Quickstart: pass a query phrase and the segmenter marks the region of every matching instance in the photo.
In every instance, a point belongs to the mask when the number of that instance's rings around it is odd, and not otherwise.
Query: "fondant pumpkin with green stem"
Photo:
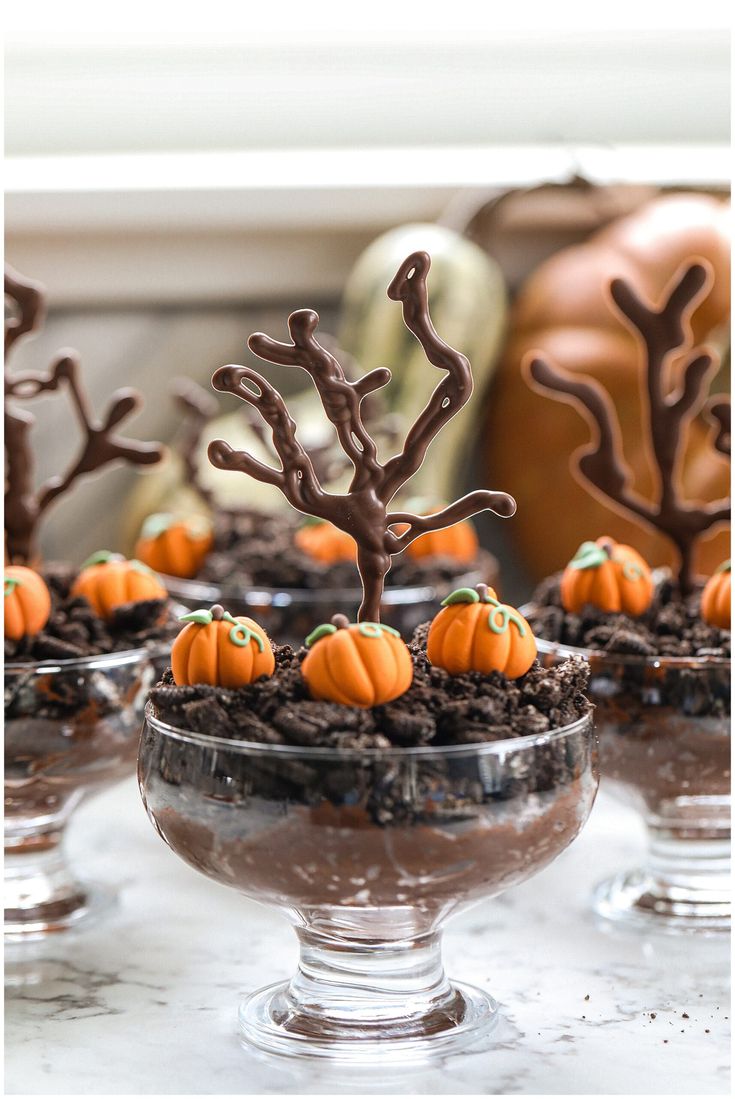
[[[413,664],[410,653],[397,630],[381,623],[368,622],[350,623],[343,614],[333,616],[330,624],[322,624],[307,637],[306,644],[309,651],[302,664],[301,670],[312,698],[360,708],[368,708],[392,701],[405,693],[413,681]]]
[[[10,640],[19,641],[23,636],[36,636],[47,623],[51,609],[51,600],[49,591],[42,577],[36,571],[24,566],[6,565],[4,572],[4,637]]]
[[[261,626],[248,617],[233,617],[218,603],[207,609],[199,609],[182,616],[180,620],[186,624],[175,640],[172,649],[172,673],[178,686],[202,684],[235,689],[251,683],[263,676],[271,676],[275,668],[275,659],[270,640]]]
[[[196,515],[180,518],[168,513],[157,513],[147,517],[143,524],[139,538],[135,546],[135,556],[156,571],[168,575],[188,579],[196,576],[213,544],[212,524],[205,516]]]
[[[154,600],[163,600],[167,598],[166,589],[156,574],[146,564],[134,559],[127,561],[122,555],[100,550],[87,559],[72,587],[72,595],[85,597],[99,617],[110,618],[118,607],[133,603]]]
[[[644,613],[651,604],[654,588],[651,570],[640,554],[630,546],[616,543],[607,535],[594,541],[584,542],[562,574],[560,591],[562,604],[565,610],[571,613],[580,613],[586,604],[608,613],[622,613],[637,617]]]
[[[513,679],[523,676],[534,662],[537,652],[534,635],[527,621],[516,609],[499,601],[494,590],[483,583],[474,588],[464,588],[454,591],[443,601],[442,609],[432,621],[427,638],[427,655],[431,664],[443,668],[451,675],[460,675],[475,671],[486,675],[496,670]]]

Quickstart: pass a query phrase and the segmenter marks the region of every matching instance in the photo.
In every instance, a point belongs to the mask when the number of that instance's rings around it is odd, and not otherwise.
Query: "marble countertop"
[[[148,823],[132,779],[81,808],[71,826],[70,848],[90,876],[122,884],[119,907],[97,926],[6,959],[6,1094],[373,1094],[403,1092],[409,1094],[724,1094],[729,1092],[729,957],[726,943],[604,933],[595,924],[586,906],[591,885],[604,874],[633,862],[643,840],[635,818],[602,795],[583,834],[559,860],[533,880],[495,900],[481,904],[450,923],[444,942],[449,974],[486,987],[500,1003],[503,1016],[486,1047],[421,1068],[383,1070],[377,1065],[357,1071],[270,1059],[241,1048],[236,1034],[236,1006],[243,994],[290,973],[296,961],[295,937],[288,925],[270,912],[199,876],[169,852]]]

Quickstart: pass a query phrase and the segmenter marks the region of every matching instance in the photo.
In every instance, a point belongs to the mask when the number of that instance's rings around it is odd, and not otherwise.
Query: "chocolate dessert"
[[[434,618],[417,630],[409,646],[381,616],[383,589],[393,559],[426,532],[441,531],[485,508],[510,517],[516,504],[505,492],[476,491],[437,512],[421,515],[391,505],[394,496],[418,469],[435,434],[468,401],[473,386],[469,362],[440,339],[430,322],[426,284],[429,256],[416,252],[402,264],[388,291],[432,364],[445,373],[398,454],[383,465],[361,415],[361,397],[388,383],[387,369],[349,382],[340,364],[316,339],[317,314],[303,309],[289,317],[290,344],[254,335],[249,346],[266,361],[307,369],[355,473],[347,492],[325,492],[278,391],[250,368],[228,367],[216,372],[213,385],[255,406],[272,431],[279,470],[219,440],[209,445],[211,462],[277,485],[297,510],[328,522],[354,540],[363,596],[356,622],[337,612],[310,633],[303,647],[273,646],[259,621],[234,615],[218,604],[190,612],[172,648],[172,667],[151,694],[139,758],[140,789],[153,826],[174,851],[203,873],[283,910],[297,926],[303,955],[299,973],[289,985],[257,994],[241,1009],[241,1033],[259,1046],[294,1050],[294,1040],[327,1045],[332,1054],[344,1044],[452,1040],[486,1022],[495,1008],[483,995],[450,985],[441,967],[437,926],[448,913],[532,875],[572,842],[589,813],[598,784],[585,663],[574,660],[543,669],[528,622],[483,582],[448,594]]]
[[[116,461],[145,466],[160,459],[161,447],[120,436],[116,429],[141,403],[132,389],[114,392],[102,419],[96,419],[83,383],[75,352],[61,352],[47,371],[11,372],[7,353],[18,339],[36,329],[43,310],[42,288],[8,271],[4,289],[14,308],[6,322],[5,417],[6,464],[4,605],[5,609],[5,766],[6,934],[35,935],[70,925],[89,912],[86,892],[69,874],[58,851],[63,829],[73,808],[84,797],[132,772],[145,693],[160,667],[160,661],[176,629],[175,616],[163,585],[146,566],[103,551],[77,570],[67,563],[39,565],[38,530],[47,513],[80,479]],[[18,404],[48,392],[67,396],[82,440],[67,469],[36,486],[34,482],[35,459],[31,443],[33,418]]]
[[[527,365],[532,386],[577,408],[592,428],[593,441],[573,456],[573,470],[584,486],[614,509],[665,535],[677,551],[679,569],[653,572],[636,551],[607,537],[584,543],[563,572],[541,583],[526,611],[547,664],[576,652],[591,663],[589,694],[595,704],[604,779],[646,816],[654,858],[650,866],[601,888],[598,911],[615,918],[653,918],[670,927],[720,929],[729,923],[729,886],[725,869],[730,829],[730,567],[727,561],[705,585],[694,573],[697,540],[730,517],[730,500],[688,501],[680,479],[689,423],[700,412],[708,419],[713,448],[726,459],[730,451],[730,406],[726,397],[707,398],[706,385],[714,364],[709,352],[692,346],[690,318],[710,287],[709,270],[694,260],[677,273],[658,306],[648,305],[625,280],[611,283],[611,300],[640,343],[644,361],[644,424],[658,482],[658,492],[650,501],[637,492],[622,450],[617,412],[607,392],[593,379],[565,372],[536,355]],[[724,846],[716,864],[713,843]],[[702,841],[700,865],[696,843]]]

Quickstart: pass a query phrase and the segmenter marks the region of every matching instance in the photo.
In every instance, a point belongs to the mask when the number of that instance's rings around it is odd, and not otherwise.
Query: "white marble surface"
[[[84,807],[72,825],[71,845],[78,859],[84,853],[90,874],[122,885],[121,904],[105,923],[73,938],[57,938],[32,959],[6,959],[6,1034],[6,1091],[11,1094],[295,1094],[308,1093],[507,1094],[721,1094],[729,1092],[728,945],[603,934],[585,909],[590,887],[600,876],[635,859],[641,840],[634,818],[601,797],[583,835],[550,869],[507,895],[477,907],[450,924],[444,950],[450,974],[487,987],[501,1003],[503,1018],[487,1047],[423,1069],[381,1071],[380,1065],[350,1073],[320,1064],[298,1066],[257,1056],[239,1046],[235,1021],[237,1001],[245,993],[289,973],[297,956],[290,928],[270,912],[199,876],[168,851],[149,826],[132,780]]]

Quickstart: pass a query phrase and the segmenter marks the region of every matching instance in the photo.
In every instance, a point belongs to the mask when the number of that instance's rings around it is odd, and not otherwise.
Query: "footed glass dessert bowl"
[[[301,645],[305,636],[336,613],[341,613],[353,620],[362,600],[361,588],[276,588],[257,585],[249,587],[233,584],[219,584],[201,580],[187,580],[171,576],[160,575],[170,596],[177,603],[191,610],[212,604],[224,604],[233,615],[244,615],[256,618],[272,638],[282,644]],[[430,618],[438,605],[453,589],[473,586],[482,581],[494,586],[498,583],[497,561],[488,553],[482,552],[482,569],[471,571],[446,581],[406,586],[385,586],[381,605],[381,620],[405,636],[411,636],[418,625]]]
[[[591,666],[587,695],[595,705],[595,724],[600,740],[601,764],[604,786],[639,812],[647,827],[647,856],[644,863],[600,884],[594,895],[594,908],[601,917],[644,929],[671,932],[721,933],[729,931],[731,915],[730,842],[731,779],[730,704],[731,661],[721,657],[638,656],[577,648],[537,637],[538,656],[547,667],[571,656],[582,656]]]
[[[155,661],[149,649],[142,648],[76,659],[5,664],[5,941],[34,939],[75,926],[100,913],[112,899],[108,890],[79,881],[66,861],[63,848],[64,830],[73,812],[83,799],[133,774],[146,693],[156,675]]]
[[[139,756],[139,785],[148,814],[159,835],[178,856],[207,876],[281,912],[293,924],[300,943],[300,962],[292,980],[257,991],[239,1006],[241,1039],[269,1052],[353,1060],[397,1054],[402,1058],[453,1051],[488,1031],[497,1007],[486,992],[449,981],[441,964],[441,932],[450,916],[536,874],[576,837],[589,814],[597,790],[596,741],[590,716],[538,735],[441,747],[333,748],[235,741],[164,723],[149,702]]]

